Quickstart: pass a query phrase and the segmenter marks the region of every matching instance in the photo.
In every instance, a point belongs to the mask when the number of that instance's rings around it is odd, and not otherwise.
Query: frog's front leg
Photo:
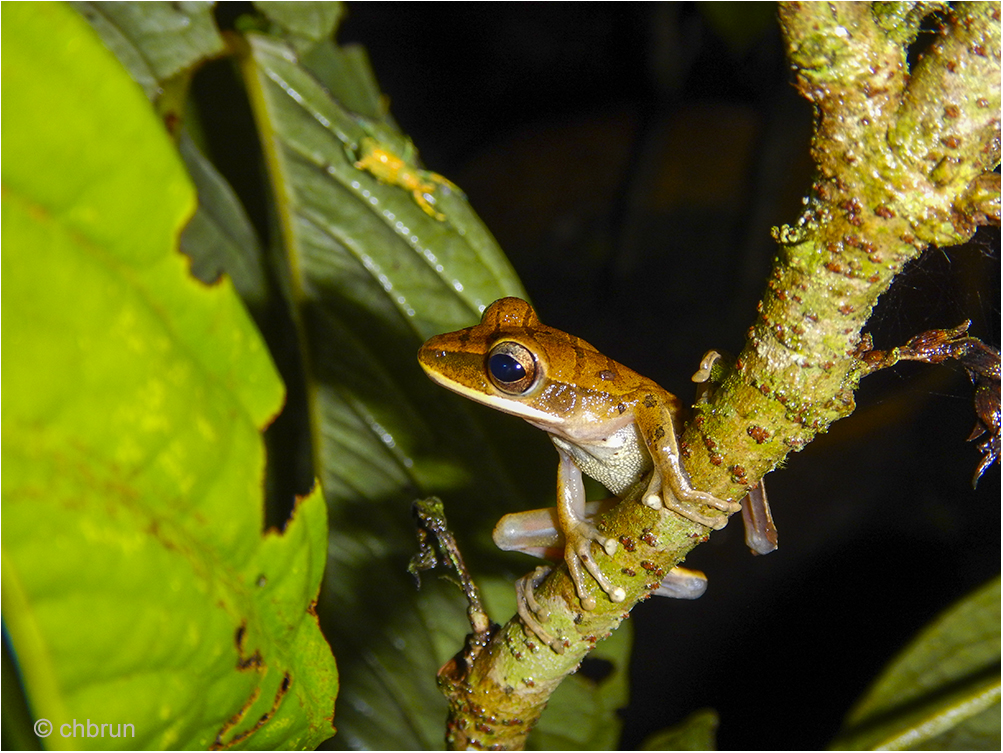
[[[625,592],[612,584],[599,568],[592,555],[592,541],[597,542],[608,555],[615,554],[618,542],[602,535],[588,519],[586,512],[586,497],[581,471],[575,464],[570,454],[558,446],[559,460],[557,479],[557,506],[559,526],[565,538],[565,558],[583,609],[592,610],[597,604],[586,587],[585,571],[591,574],[612,601],[619,602],[625,600]]]
[[[698,505],[704,505],[728,513],[738,512],[741,505],[694,488],[681,465],[673,411],[654,393],[645,396],[635,410],[635,420],[653,461],[654,467],[652,477],[642,498],[643,503],[654,509],[668,508],[693,521],[714,529],[723,528],[727,522],[727,516],[707,516],[698,509]]]

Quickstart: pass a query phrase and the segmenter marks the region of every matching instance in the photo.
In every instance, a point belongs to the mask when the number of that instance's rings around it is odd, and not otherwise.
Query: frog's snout
[[[438,360],[446,356],[446,350],[437,342],[438,338],[434,337],[423,343],[418,352],[418,361],[423,367],[427,369]]]

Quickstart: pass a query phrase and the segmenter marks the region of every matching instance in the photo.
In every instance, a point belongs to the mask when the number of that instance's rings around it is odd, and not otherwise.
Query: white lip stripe
[[[432,381],[476,402],[486,405],[500,411],[541,422],[548,425],[561,425],[564,420],[551,414],[536,409],[515,400],[489,395],[461,384],[437,372],[426,370]]]

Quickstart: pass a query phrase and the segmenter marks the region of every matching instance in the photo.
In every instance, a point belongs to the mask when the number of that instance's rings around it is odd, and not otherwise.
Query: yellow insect
[[[402,157],[391,152],[380,142],[370,137],[364,137],[360,143],[360,158],[353,164],[356,168],[370,173],[382,183],[400,187],[410,191],[415,201],[424,212],[438,221],[445,221],[445,215],[437,211],[433,206],[435,200],[432,194],[438,184],[462,195],[460,189],[446,178],[436,173],[417,168],[409,163],[413,149],[409,142]]]

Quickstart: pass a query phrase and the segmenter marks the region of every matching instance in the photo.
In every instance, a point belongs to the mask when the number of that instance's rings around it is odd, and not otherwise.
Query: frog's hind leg
[[[763,481],[760,480],[756,487],[752,488],[742,502],[742,514],[745,527],[745,540],[746,544],[754,554],[762,555],[770,553],[778,548],[778,534],[772,516]]]
[[[539,566],[532,572],[516,580],[517,612],[528,630],[551,648],[555,653],[563,654],[565,648],[563,640],[553,637],[542,624],[549,620],[549,614],[537,601],[534,593],[535,589],[552,570],[551,566]]]
[[[566,541],[560,527],[557,507],[551,507],[508,514],[502,517],[496,525],[492,534],[495,545],[504,551],[517,551],[554,562],[559,561],[563,557]],[[587,502],[585,508],[585,519],[590,522],[613,507],[619,501],[614,496],[604,500]],[[601,545],[605,546],[606,538],[602,537]]]
[[[671,598],[691,600],[699,598],[707,591],[707,578],[702,572],[681,567],[674,567],[662,580],[658,588],[652,591],[653,595]]]
[[[436,210],[433,205],[435,199],[433,194],[434,186],[429,183],[422,183],[415,186],[412,190],[412,196],[414,200],[418,205],[426,214],[440,222],[444,221],[446,218],[444,214]]]
[[[548,508],[515,513],[504,516],[494,528],[493,537],[495,544],[504,551],[518,551],[554,561],[564,558],[584,609],[594,609],[596,600],[585,590],[586,571],[592,576],[613,602],[624,601],[625,591],[611,582],[599,568],[592,553],[592,543],[596,542],[608,555],[616,552],[617,542],[599,533],[591,521],[617,503],[616,498],[584,503],[584,514],[569,515],[570,523],[565,529],[559,508]],[[570,538],[566,537],[565,530],[572,532]]]

